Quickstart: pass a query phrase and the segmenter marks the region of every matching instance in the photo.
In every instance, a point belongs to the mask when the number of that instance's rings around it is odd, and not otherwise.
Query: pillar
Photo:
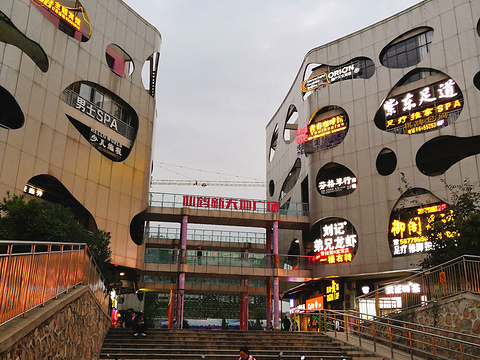
[[[183,329],[183,312],[184,308],[185,276],[185,272],[181,271],[178,278],[177,301],[177,309],[176,320],[178,329]],[[181,231],[180,238],[180,257],[179,261],[180,265],[180,269],[183,270],[183,267],[186,263],[187,236],[188,216],[184,215],[182,219]]]
[[[275,329],[279,329],[279,279],[276,275],[273,280],[273,298],[274,318],[274,322],[273,324]],[[279,265],[278,232],[278,221],[275,221],[273,225],[273,250],[274,264],[274,268],[278,270]]]
[[[266,280],[266,322],[268,327],[272,319],[272,277],[268,277]],[[270,269],[272,266],[272,253],[271,251],[272,233],[270,225],[266,230],[266,255],[267,253],[266,262],[266,268]]]

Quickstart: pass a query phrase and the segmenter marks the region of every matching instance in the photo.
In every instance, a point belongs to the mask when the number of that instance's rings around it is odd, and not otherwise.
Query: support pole
[[[267,328],[272,320],[272,277],[268,277],[266,281],[266,318]],[[270,269],[272,266],[272,230],[270,226],[266,230],[266,252],[267,256],[266,261],[266,268]]]
[[[273,280],[273,296],[274,318],[274,328],[277,329],[279,328],[279,279],[276,275]],[[278,274],[279,263],[278,228],[278,221],[275,221],[273,225],[273,246],[274,266]]]
[[[179,274],[178,282],[177,297],[177,313],[176,315],[177,329],[182,329],[183,327],[184,296],[185,288],[185,272],[183,272],[183,267],[186,263],[187,236],[188,216],[184,215],[182,219],[181,232],[180,236],[181,238],[180,247],[181,245],[180,254],[180,262],[179,266],[181,270]]]

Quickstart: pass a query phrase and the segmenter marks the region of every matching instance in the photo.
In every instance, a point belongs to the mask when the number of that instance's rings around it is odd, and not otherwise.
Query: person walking
[[[283,327],[282,331],[290,331],[291,322],[290,321],[286,315],[285,316],[283,320]]]

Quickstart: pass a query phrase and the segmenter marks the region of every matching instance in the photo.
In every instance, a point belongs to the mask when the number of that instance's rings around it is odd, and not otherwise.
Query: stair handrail
[[[29,311],[39,306],[43,306],[46,301],[56,298],[62,293],[66,293],[72,288],[80,284],[88,285],[104,312],[108,312],[108,295],[102,274],[88,252],[87,245],[82,243],[33,241],[27,240],[0,240],[0,326],[19,316],[24,316]]]

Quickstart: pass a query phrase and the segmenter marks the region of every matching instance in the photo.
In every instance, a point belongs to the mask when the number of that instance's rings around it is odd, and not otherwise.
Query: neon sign
[[[44,192],[42,189],[35,187],[31,185],[28,184],[24,186],[24,193],[37,197],[42,197]]]
[[[388,295],[411,294],[409,293],[417,294],[421,293],[421,285],[417,283],[410,282],[406,284],[402,284],[392,285],[386,286],[385,291],[386,295]]]
[[[347,263],[352,261],[358,246],[357,235],[355,230],[351,224],[347,221],[339,218],[338,220],[322,221],[316,224],[320,229],[320,236],[313,241],[313,246],[314,258],[319,261],[331,264]]]
[[[330,193],[337,192],[346,191],[356,189],[357,185],[357,177],[346,176],[344,177],[339,177],[335,179],[322,180],[317,184],[320,194],[325,195]]]
[[[61,4],[57,1],[51,0],[34,0],[43,5],[47,9],[53,12],[59,18],[63,20],[73,27],[77,30],[80,30],[82,20],[75,15],[72,11],[70,11],[71,8]]]
[[[349,79],[353,79],[358,77],[361,75],[362,65],[363,63],[364,67],[367,59],[363,58],[364,59],[359,59],[355,60],[348,64],[338,66],[334,68],[330,71],[326,71],[315,75],[303,81],[301,85],[301,92],[306,93],[315,90],[321,86],[331,84],[342,80]],[[369,63],[372,61],[368,59]]]
[[[340,296],[340,284],[333,280],[331,281],[331,285],[326,288],[326,298],[327,302],[331,302],[334,301],[339,300]]]
[[[449,125],[457,119],[463,107],[463,98],[457,84],[451,78],[413,91],[389,98],[384,102],[383,107],[385,114],[385,121],[386,131],[401,134],[413,134],[432,130]]]
[[[309,125],[296,131],[296,136],[297,150],[298,154],[309,153],[326,150],[335,147],[341,143],[345,137],[348,129],[348,116],[343,112],[340,114],[316,121],[314,120],[324,114],[323,108],[316,111],[309,120]]]
[[[441,203],[425,207],[420,207],[415,209],[411,209],[398,218],[391,218],[389,229],[389,237],[392,254],[394,257],[398,256],[402,256],[425,252],[433,250],[434,246],[434,242],[432,238],[426,235],[426,233],[433,230],[435,222],[439,222],[444,225],[454,225],[454,214],[452,210],[447,210],[447,204]],[[459,234],[455,231],[449,231],[447,230],[434,235],[438,238],[445,237],[451,238]]]
[[[242,199],[221,198],[213,197],[197,196],[183,195],[183,206],[188,207],[206,208],[213,209],[239,211],[247,211],[252,212],[261,211],[263,207],[266,212],[279,213],[279,202],[262,201]]]

